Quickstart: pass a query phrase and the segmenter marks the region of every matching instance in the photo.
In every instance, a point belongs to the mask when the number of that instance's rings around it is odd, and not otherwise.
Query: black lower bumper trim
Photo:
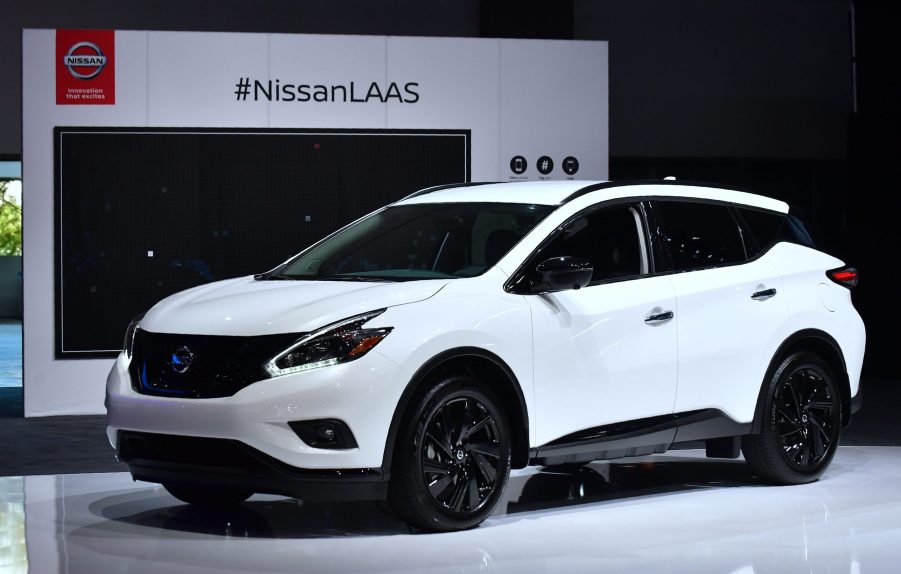
[[[119,460],[127,464],[134,479],[150,482],[215,487],[289,496],[307,501],[340,501],[381,500],[386,499],[389,475],[378,469],[302,469],[288,465],[239,441],[223,439],[178,436],[120,430],[117,453]]]
[[[568,435],[530,451],[530,464],[552,465],[650,455],[665,452],[675,443],[740,436],[751,433],[751,423],[738,423],[718,409],[701,409],[621,422],[589,429]]]

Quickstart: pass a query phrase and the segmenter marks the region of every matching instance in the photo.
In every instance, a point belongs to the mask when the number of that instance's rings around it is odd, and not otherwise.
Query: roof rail
[[[578,190],[565,198],[560,202],[560,206],[586,194],[597,190],[618,187],[644,185],[660,185],[679,186],[704,187],[728,190],[756,194],[757,192],[745,188],[734,186],[715,183],[683,180],[656,180],[649,179],[645,180],[632,180],[612,181],[591,185]]]

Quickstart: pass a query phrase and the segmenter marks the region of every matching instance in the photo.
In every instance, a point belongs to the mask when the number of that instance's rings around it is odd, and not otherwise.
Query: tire
[[[429,531],[457,531],[475,527],[490,515],[502,495],[509,476],[511,455],[511,433],[508,418],[495,395],[472,377],[450,377],[437,383],[418,401],[412,414],[398,436],[389,491],[389,504],[398,515],[412,526]]]
[[[742,441],[742,451],[753,472],[764,481],[776,484],[801,484],[815,481],[823,474],[834,456],[839,441],[842,425],[841,398],[835,375],[829,365],[818,356],[808,352],[798,352],[790,355],[781,362],[766,382],[762,413],[764,417],[760,434],[745,436]]]
[[[230,506],[247,500],[253,493],[247,491],[196,486],[190,486],[181,484],[165,483],[162,486],[173,496],[183,502],[197,506],[212,507]]]

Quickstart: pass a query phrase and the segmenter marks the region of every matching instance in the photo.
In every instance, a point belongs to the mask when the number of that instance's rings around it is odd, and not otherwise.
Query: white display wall
[[[576,179],[599,180],[608,177],[608,78],[606,42],[398,37],[115,31],[115,105],[56,105],[57,50],[55,30],[24,30],[23,39],[24,350],[25,416],[101,413],[109,359],[56,360],[54,353],[54,184],[53,127],[62,126],[338,128],[381,129],[471,129],[471,171],[473,180]],[[316,86],[342,86],[329,101],[315,101]],[[538,172],[536,160],[544,155],[553,159],[555,169],[544,176]],[[562,161],[570,156],[578,158],[579,170],[573,177],[563,172]],[[520,174],[511,171],[511,159],[522,155],[528,167]],[[350,99],[365,99],[374,82],[383,97],[361,102]],[[301,101],[300,86],[309,86],[310,101]]]

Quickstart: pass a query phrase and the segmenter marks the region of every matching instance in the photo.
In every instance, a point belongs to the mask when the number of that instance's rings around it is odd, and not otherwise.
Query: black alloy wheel
[[[785,358],[768,380],[763,411],[764,415],[761,434],[744,436],[741,448],[747,461],[757,475],[767,481],[779,484],[800,484],[817,480],[830,463],[838,444],[842,425],[841,401],[835,376],[828,364],[814,354],[800,351]]]
[[[803,472],[818,465],[829,452],[836,437],[833,414],[839,408],[822,374],[814,367],[803,367],[795,370],[777,387],[774,405],[776,412],[776,427],[780,442],[780,451],[784,459],[793,469]]]
[[[390,501],[396,512],[413,526],[434,531],[460,530],[476,526],[490,514],[502,494],[509,475],[511,454],[509,424],[505,413],[493,393],[473,379],[466,377],[454,377],[441,382],[429,391],[419,404],[418,414],[402,432],[395,460]]]
[[[501,446],[498,441],[497,423],[494,417],[480,401],[471,396],[462,396],[443,403],[428,422],[420,454],[424,481],[433,499],[446,510],[457,513],[477,511],[484,505],[496,485],[498,471],[502,469],[501,458]]]

